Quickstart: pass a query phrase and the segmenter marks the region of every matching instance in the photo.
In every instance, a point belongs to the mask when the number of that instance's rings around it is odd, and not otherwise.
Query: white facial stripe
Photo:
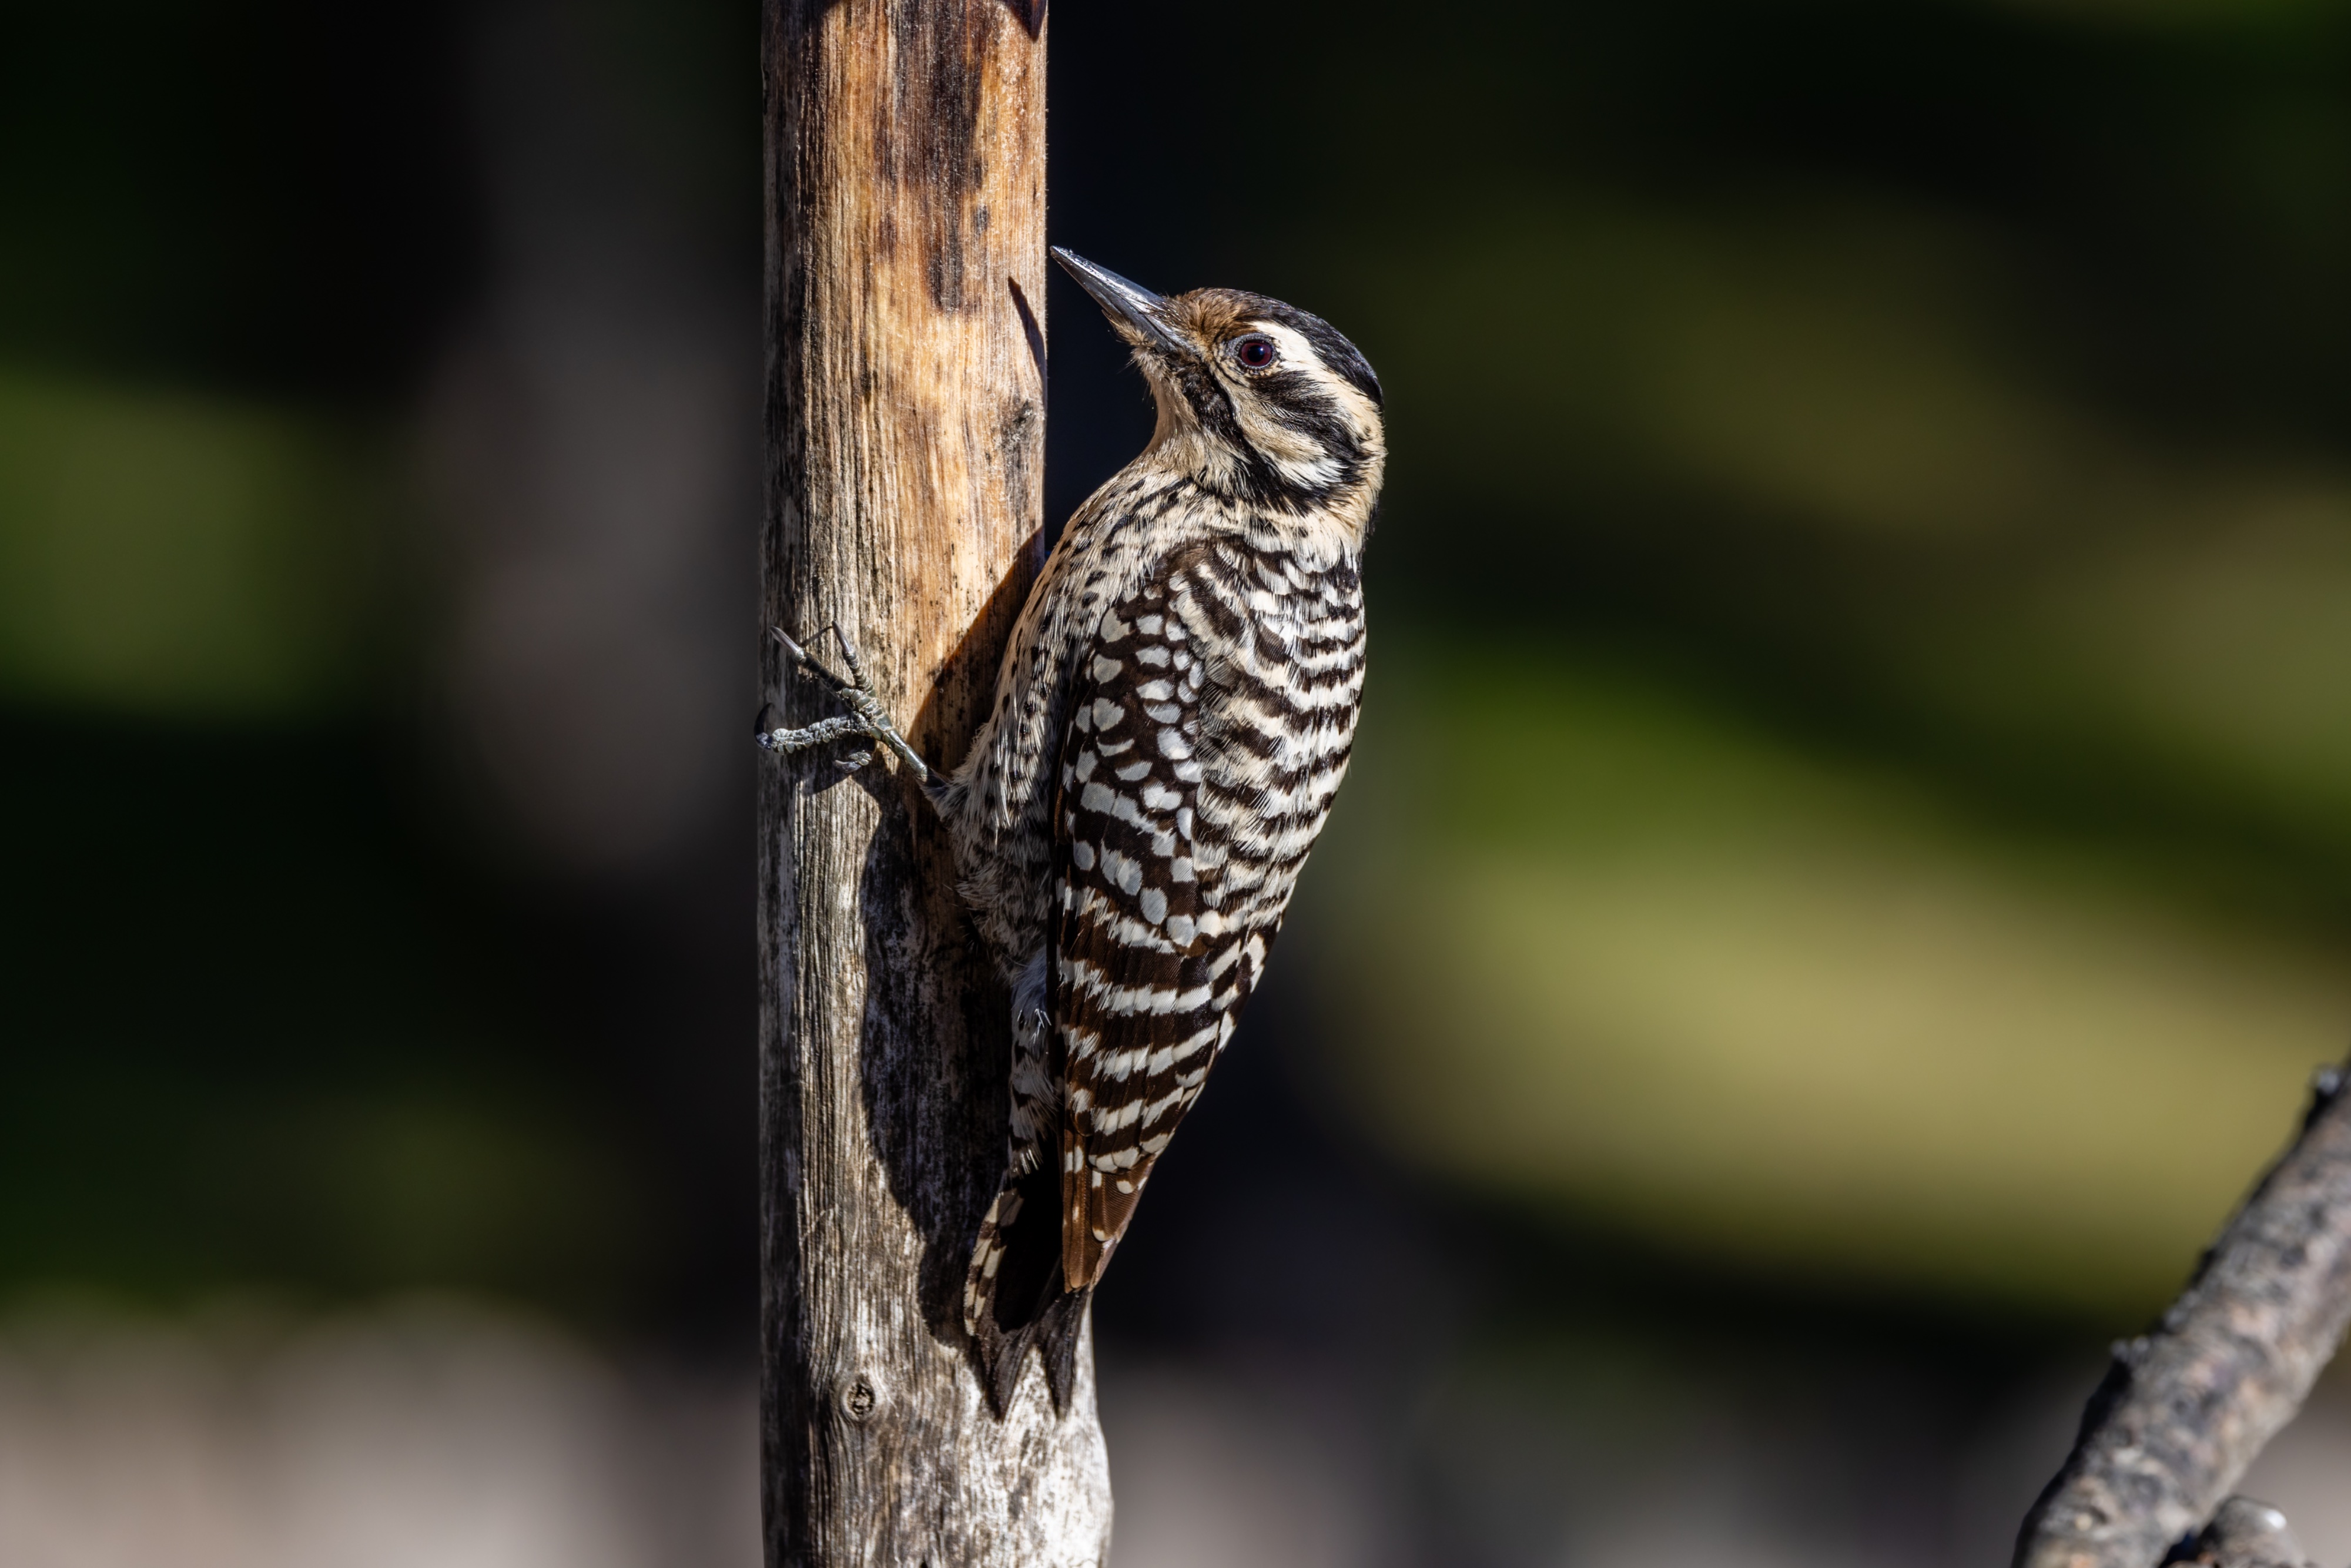
[[[1279,350],[1279,368],[1292,370],[1321,370],[1319,359],[1307,339],[1292,329],[1273,322],[1251,322],[1248,324],[1250,331],[1273,339]]]
[[[1277,370],[1307,375],[1330,400],[1360,444],[1364,459],[1353,484],[1332,497],[1325,521],[1345,538],[1360,542],[1384,477],[1385,448],[1382,414],[1374,400],[1322,363],[1303,333],[1277,322],[1252,319],[1228,335],[1227,341],[1250,332],[1272,339],[1279,356]],[[1147,455],[1171,469],[1190,474],[1208,487],[1221,489],[1238,482],[1243,457],[1203,429],[1178,383],[1144,350],[1134,356],[1151,387],[1157,408],[1156,424]],[[1218,351],[1207,355],[1212,374],[1228,387],[1238,430],[1250,447],[1289,484],[1306,490],[1326,487],[1343,477],[1342,463],[1312,441],[1281,423],[1251,393],[1252,380]]]
[[[1248,378],[1219,363],[1218,375],[1235,388],[1234,407],[1243,435],[1287,480],[1302,487],[1317,487],[1335,482],[1342,475],[1342,465],[1313,439],[1287,426],[1248,393]],[[1323,364],[1307,339],[1295,329],[1274,322],[1251,322],[1250,329],[1271,339],[1278,347],[1280,370],[1303,374],[1335,402],[1358,440],[1368,444],[1379,427],[1376,410],[1351,383]]]
[[[1380,437],[1384,428],[1380,411],[1373,400],[1343,377],[1324,373],[1322,383],[1339,403],[1344,418],[1353,432],[1375,453],[1384,446]]]

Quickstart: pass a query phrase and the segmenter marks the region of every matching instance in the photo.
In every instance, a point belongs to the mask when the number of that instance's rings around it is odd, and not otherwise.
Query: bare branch
[[[2342,1068],[2320,1073],[2300,1134],[2233,1216],[2156,1333],[2118,1345],[2106,1378],[2089,1404],[2075,1448],[2024,1522],[2015,1559],[2016,1568],[2153,1568],[2210,1520],[2214,1528],[2196,1542],[2206,1562],[2239,1568],[2281,1561],[2299,1567],[2301,1552],[2276,1511],[2240,1499],[2220,1506],[2251,1462],[2300,1407],[2351,1321],[2351,1100]]]

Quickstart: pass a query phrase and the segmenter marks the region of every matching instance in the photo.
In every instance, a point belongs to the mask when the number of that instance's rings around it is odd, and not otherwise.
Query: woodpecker
[[[1005,655],[992,706],[962,768],[939,783],[898,734],[854,665],[833,680],[851,716],[758,738],[787,752],[849,734],[871,737],[917,769],[952,836],[962,894],[1012,992],[1013,1051],[1008,1169],[981,1227],[964,1291],[964,1319],[998,1415],[1008,1408],[1029,1345],[1039,1345],[1055,1405],[1066,1406],[1084,1307],[1126,1230],[1151,1171],[1233,1033],[1347,767],[1365,673],[1365,619],[1359,569],[1384,471],[1382,387],[1364,356],[1321,318],[1258,294],[1212,287],[1166,298],[1058,247],[1053,252],[1124,338],[1157,405],[1148,447],[1077,509],[1029,598]]]

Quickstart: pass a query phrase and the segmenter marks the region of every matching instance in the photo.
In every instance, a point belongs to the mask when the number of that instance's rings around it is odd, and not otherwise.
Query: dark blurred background
[[[1369,570],[1376,648],[1360,758],[1257,1009],[1164,1170],[1097,1310],[1123,1564],[1929,1564],[1997,1562],[2115,1336],[2160,1309],[2351,1026],[2351,6],[2314,0],[1989,0],[1894,6],[1748,0],[1455,7],[1273,0],[1239,11],[1068,4],[1051,16],[1052,237],[1155,287],[1258,287],[1330,317],[1381,369],[1395,455]],[[751,820],[759,166],[756,6],[696,0],[322,6],[277,0],[18,8],[0,54],[0,1521],[9,1563],[748,1563],[754,1238]],[[1090,305],[1053,282],[1049,521],[1141,447],[1149,407]],[[2332,1385],[2255,1477],[2325,1562],[2351,1556],[2351,1400]]]

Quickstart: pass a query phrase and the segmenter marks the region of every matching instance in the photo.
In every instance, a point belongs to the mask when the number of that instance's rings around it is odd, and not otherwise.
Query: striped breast
[[[1152,1166],[1196,1096],[1259,977],[1296,880],[1345,770],[1363,685],[1364,631],[1360,581],[1351,555],[1319,569],[1303,563],[1277,539],[1225,536],[1184,547],[1119,598],[1078,660],[1054,815],[1054,915],[1049,1000],[1066,1089],[1061,1134],[1063,1266],[1068,1289],[1092,1285],[1127,1225]]]

